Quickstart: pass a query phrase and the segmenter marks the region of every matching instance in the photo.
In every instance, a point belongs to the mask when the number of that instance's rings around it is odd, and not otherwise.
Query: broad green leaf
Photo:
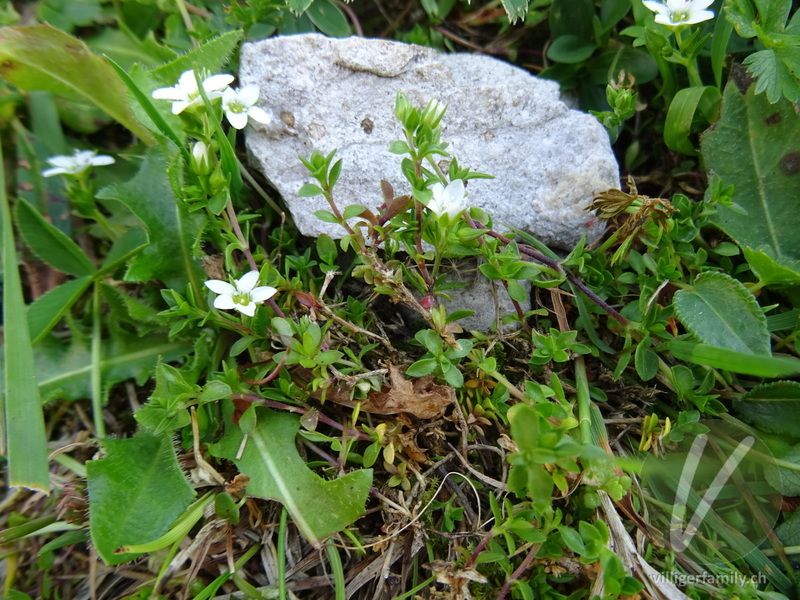
[[[345,37],[352,34],[347,18],[335,3],[329,0],[314,0],[307,10],[307,15],[318,29],[327,36],[336,37]]]
[[[87,462],[88,495],[90,503],[89,516],[92,541],[99,555],[107,565],[117,565],[135,558],[136,554],[113,554],[121,546],[150,542],[161,536],[189,505],[195,492],[186,480],[178,463],[170,434],[157,436],[144,431],[129,439],[106,439],[102,441],[106,454],[104,458]]]
[[[103,188],[97,195],[102,199],[119,201],[128,207],[144,224],[147,229],[151,243],[136,256],[125,276],[126,281],[146,281],[156,278],[173,288],[182,288],[188,279],[196,281],[200,273],[198,265],[190,252],[201,229],[202,217],[198,215],[190,215],[183,201],[176,198],[169,183],[167,173],[167,159],[159,148],[151,148],[136,176],[128,182]]]
[[[130,32],[119,29],[103,28],[98,34],[85,40],[87,44],[92,51],[99,55],[106,55],[110,57],[125,69],[130,69],[135,63],[148,68],[154,68],[176,58],[175,52],[157,42],[151,31],[145,39],[141,40]]]
[[[733,407],[743,420],[765,431],[792,436],[800,438],[800,383],[792,381],[780,381],[760,385],[753,388],[734,402]]]
[[[547,50],[547,56],[552,60],[563,63],[572,64],[581,63],[588,59],[598,47],[592,42],[574,35],[569,34],[560,36],[554,40]]]
[[[88,340],[74,338],[68,346],[50,337],[45,337],[36,347],[35,365],[40,393],[45,402],[53,398],[73,400],[91,397],[91,348]],[[102,381],[105,390],[116,383],[129,379],[145,380],[151,377],[159,358],[164,362],[175,361],[191,351],[191,342],[171,341],[165,336],[153,335],[143,338],[119,334],[103,342],[103,358],[101,362]]]
[[[345,528],[365,513],[365,504],[372,480],[372,469],[358,470],[332,480],[325,480],[309,469],[295,448],[295,436],[300,427],[297,415],[276,412],[265,408],[256,408],[257,426],[247,438],[241,458],[236,458],[242,443],[242,432],[230,422],[232,404],[226,403],[226,433],[221,442],[210,449],[215,455],[233,460],[240,471],[251,478],[246,490],[248,495],[277,500],[283,504],[296,525],[309,542],[318,547],[321,540]]]
[[[759,282],[764,285],[787,284],[795,284],[800,283],[800,260],[794,260],[784,257],[776,259],[764,252],[745,247],[744,254],[746,259],[752,270],[759,279]]]
[[[40,297],[28,307],[27,316],[32,343],[36,344],[41,339],[52,329],[91,285],[93,278],[88,275],[65,283],[49,291]]]
[[[45,262],[59,270],[78,277],[92,275],[96,272],[92,263],[76,243],[61,231],[43,218],[39,212],[25,200],[19,199],[16,204],[15,213],[17,225],[29,249]]]
[[[308,8],[311,4],[313,0],[288,0],[287,3],[289,8],[292,13],[298,16],[304,13]]]
[[[147,143],[155,143],[151,134],[134,116],[131,110],[126,89],[111,67],[99,57],[93,54],[83,42],[46,24],[27,27],[5,27],[0,30],[0,75],[18,87],[28,90],[44,90],[66,97],[91,102]]]
[[[763,356],[737,352],[723,348],[683,341],[673,340],[667,345],[675,358],[703,365],[743,374],[770,378],[790,376],[800,373],[800,360],[796,358],[787,356]]]
[[[800,511],[795,511],[788,516],[788,518],[775,529],[775,532],[782,543],[786,546],[796,546],[800,545]]]
[[[800,496],[800,445],[796,445],[783,455],[777,458],[776,464],[768,464],[765,470],[765,476],[770,485],[782,494],[783,496],[792,497]]]
[[[0,437],[7,461],[8,485],[12,487],[23,487],[48,493],[50,488],[47,442],[44,419],[34,364],[34,356],[26,314],[10,210],[5,192],[6,188],[4,170],[0,168],[0,219],[2,223],[2,250],[3,290],[2,295],[4,382],[3,396],[0,400],[2,419]],[[0,164],[2,164],[2,151],[0,147]]]
[[[797,199],[800,195],[800,149],[797,144],[800,134],[800,122],[792,104],[784,100],[772,105],[762,96],[755,96],[753,86],[743,96],[732,82],[725,88],[720,121],[701,138],[702,154],[706,167],[720,177],[725,184],[735,186],[733,201],[746,210],[746,215],[725,206],[719,206],[713,222],[744,247],[764,252],[774,260],[800,260],[800,246],[797,242],[797,232],[800,228],[800,213],[797,209]]]
[[[771,352],[770,339],[766,324],[766,319],[761,308],[753,296],[742,283],[723,273],[705,272],[697,277],[691,287],[680,290],[675,294],[673,303],[679,318],[686,328],[705,344],[739,352],[769,356]]]

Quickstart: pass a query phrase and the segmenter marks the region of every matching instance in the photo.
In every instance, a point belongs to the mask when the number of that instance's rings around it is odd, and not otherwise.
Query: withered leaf
[[[421,419],[433,419],[442,415],[447,406],[456,401],[455,390],[449,386],[436,384],[433,376],[408,379],[393,365],[389,364],[389,385],[384,387],[379,391],[371,391],[365,400],[361,400],[361,411],[374,414],[390,415],[402,413],[410,414]],[[325,400],[354,407],[355,402],[350,399],[350,389],[347,385],[336,388],[328,388]]]

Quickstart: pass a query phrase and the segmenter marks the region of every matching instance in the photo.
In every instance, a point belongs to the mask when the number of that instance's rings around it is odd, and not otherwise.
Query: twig
[[[542,544],[535,544],[517,569],[510,575],[503,587],[498,594],[497,600],[503,600],[508,592],[512,583],[520,577],[528,568],[534,559]]]

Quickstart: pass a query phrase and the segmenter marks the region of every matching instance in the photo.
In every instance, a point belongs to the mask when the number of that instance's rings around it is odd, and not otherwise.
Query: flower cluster
[[[671,27],[696,24],[713,18],[714,12],[706,9],[713,4],[713,0],[666,0],[663,2],[652,0],[643,0],[644,6],[656,13],[655,19],[656,23]]]
[[[258,86],[246,86],[238,90],[228,86],[234,81],[233,76],[228,74],[217,74],[205,78],[202,82],[202,88],[209,100],[222,97],[222,105],[226,118],[233,128],[243,130],[250,118],[265,125],[272,120],[267,113],[256,105],[259,98]],[[186,110],[202,104],[202,98],[194,72],[190,70],[182,73],[177,84],[171,87],[158,88],[152,92],[152,98],[171,101],[173,114],[179,114]]]

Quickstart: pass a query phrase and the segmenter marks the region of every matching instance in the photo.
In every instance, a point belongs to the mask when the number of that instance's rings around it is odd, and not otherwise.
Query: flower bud
[[[190,165],[193,172],[198,175],[203,176],[210,174],[212,170],[212,162],[210,149],[203,141],[197,141],[192,148],[192,157],[191,155]]]

